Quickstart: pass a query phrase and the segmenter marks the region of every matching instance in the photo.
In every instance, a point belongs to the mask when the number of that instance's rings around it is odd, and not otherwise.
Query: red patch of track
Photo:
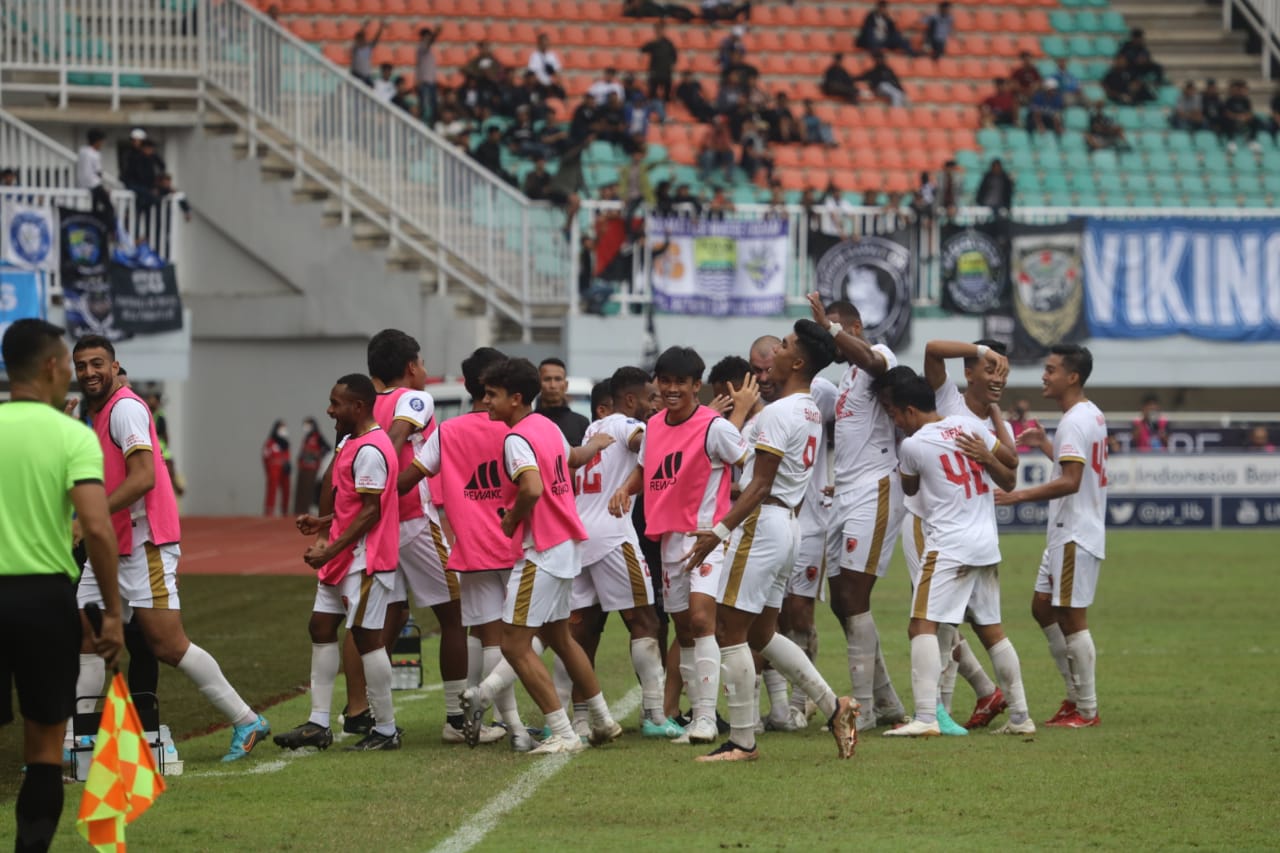
[[[314,576],[314,571],[302,561],[303,554],[314,539],[299,534],[292,518],[238,517],[184,517],[181,521],[182,535],[180,573],[185,574],[292,575]]]

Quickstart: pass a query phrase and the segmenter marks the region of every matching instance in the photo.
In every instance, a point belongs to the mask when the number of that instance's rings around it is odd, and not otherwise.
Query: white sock
[[[311,695],[311,708],[309,722],[324,727],[330,726],[330,711],[335,683],[340,664],[340,644],[335,642],[320,644],[313,643],[312,650],[310,691]]]
[[[665,683],[665,677],[659,644],[655,638],[646,638],[631,639],[630,647],[631,659],[642,690],[642,707],[645,719],[660,725],[666,721],[663,706]]]
[[[76,704],[76,713],[91,713],[95,710],[97,702],[96,697],[102,695],[105,678],[105,661],[96,654],[87,654],[81,653],[79,657],[80,665],[79,672],[76,683],[76,697],[95,697],[91,699],[78,700]]]
[[[937,695],[938,685],[942,669],[940,649],[937,636],[928,634],[921,634],[911,639],[912,686],[915,703],[915,719],[927,723],[936,721]]]
[[[576,728],[579,722],[583,723],[590,726],[590,714],[588,710],[588,705],[585,701],[581,703],[573,703],[572,723]]]
[[[758,712],[758,704],[754,704],[756,676],[753,659],[749,646],[745,643],[721,648],[723,679],[727,694],[728,719],[730,726],[730,739],[739,746],[749,750],[755,747],[755,723]]]
[[[769,668],[762,673],[762,680],[770,701],[770,710],[768,716],[775,720],[785,720],[789,701],[786,678],[775,669]],[[802,698],[803,703],[803,694],[797,691]]]
[[[513,731],[523,728],[515,698],[514,683],[514,671],[512,671],[513,679],[490,698],[495,710],[495,715]],[[489,646],[482,649],[483,668],[485,676],[481,683],[487,681],[489,675],[499,666],[506,666],[510,668],[505,662],[499,646]]]
[[[1066,637],[1066,646],[1068,659],[1077,697],[1076,702],[1080,715],[1086,719],[1092,719],[1097,713],[1096,680],[1095,682],[1096,651],[1090,631],[1086,629],[1072,634]]]
[[[552,670],[553,682],[558,698],[562,707],[568,708],[572,707],[573,702],[572,698],[573,682],[559,656],[555,656]]]
[[[394,735],[396,730],[393,704],[391,691],[392,671],[390,661],[382,647],[361,655],[367,688],[367,697],[376,724],[373,731],[388,737]]]
[[[488,672],[478,687],[481,698],[488,704],[493,704],[497,696],[504,690],[512,686],[516,680],[516,674],[514,670],[501,654],[500,647],[485,647],[484,652],[487,666],[489,654],[491,649],[497,652],[498,660]]]
[[[693,716],[715,719],[720,687],[719,681],[720,671],[720,650],[714,635],[695,638],[693,650],[695,679],[698,683],[698,693]]]
[[[247,725],[256,721],[258,715],[248,706],[225,678],[216,660],[207,652],[192,642],[177,667],[182,672],[194,683],[205,698],[235,725]]]
[[[874,684],[873,690],[876,707],[895,709],[902,708],[902,703],[893,685],[885,664],[880,643],[877,641]]]
[[[959,673],[966,679],[973,689],[977,698],[982,699],[994,692],[995,685],[983,669],[980,662],[963,636],[958,634],[956,647],[953,653],[958,666]]]
[[[690,721],[696,716],[694,711],[700,694],[698,680],[695,676],[694,655],[694,647],[681,646],[679,667],[686,693],[690,704]]]
[[[467,686],[477,686],[483,678],[485,673],[483,647],[481,640],[474,636],[468,636],[467,641],[468,663]]]
[[[847,654],[853,697],[861,706],[860,716],[866,719],[874,719],[874,680],[878,634],[872,614],[868,611],[849,617],[846,621]]]
[[[1048,644],[1050,653],[1063,678],[1066,690],[1066,700],[1074,704],[1078,704],[1077,688],[1072,676],[1072,670],[1068,660],[1068,653],[1067,642],[1059,624],[1055,622],[1042,628]]]
[[[545,715],[545,722],[551,730],[552,734],[568,741],[578,740],[578,736],[574,733],[567,714],[563,708],[559,708]]]
[[[937,634],[937,641],[940,657],[940,664],[938,698],[938,703],[941,704],[941,690],[948,663],[951,659],[951,655],[958,639],[958,627],[953,625],[943,623],[938,625]]]
[[[594,729],[609,728],[613,721],[602,692],[589,698],[585,704],[585,708],[587,712],[587,717],[590,727]]]
[[[759,710],[763,681],[763,677],[762,673],[755,673],[753,680],[753,702],[754,714],[753,727],[762,723]]]
[[[1021,723],[1027,718],[1028,710],[1018,655],[1011,641],[1006,637],[988,650],[995,673],[1008,703],[1008,707],[1011,723]]]
[[[940,680],[939,693],[939,702],[950,715],[952,708],[952,703],[959,664],[949,655],[945,658],[945,662]]]
[[[443,682],[444,703],[446,716],[461,715],[460,695],[467,685],[466,680],[449,680]]]
[[[829,718],[836,712],[836,696],[801,648],[782,635],[775,633],[760,653],[797,688],[801,690],[816,702],[824,715]]]

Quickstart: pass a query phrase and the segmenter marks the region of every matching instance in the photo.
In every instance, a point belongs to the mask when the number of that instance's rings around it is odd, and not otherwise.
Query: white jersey
[[[825,525],[825,517],[819,510],[827,499],[823,492],[826,487],[831,485],[829,456],[827,444],[827,430],[834,420],[838,391],[833,383],[820,377],[816,377],[812,380],[810,392],[822,418],[823,432],[818,442],[811,476],[800,516],[801,529],[805,532],[815,532]]]
[[[962,433],[983,436],[991,450],[999,440],[974,417],[953,415],[925,425],[913,435],[905,439],[899,449],[899,466],[903,476],[919,477],[920,514],[923,518],[927,551],[936,551],[945,558],[972,566],[994,565],[1000,562],[994,498],[994,485],[984,467],[969,459],[957,446],[955,439]]]
[[[604,433],[614,437],[614,442],[576,471],[574,477],[576,507],[589,538],[581,545],[581,563],[585,566],[595,563],[624,542],[639,543],[629,514],[619,518],[609,513],[608,506],[611,497],[627,480],[637,465],[638,453],[628,447],[636,435],[644,435],[644,422],[616,413],[590,423],[584,434],[584,446],[595,434]]]
[[[791,508],[797,507],[804,498],[812,476],[818,447],[823,437],[822,416],[810,393],[798,393],[783,397],[765,407],[756,418],[748,438],[755,452],[747,460],[739,484],[744,489],[752,479],[755,461],[760,453],[771,453],[781,458],[769,495],[781,501]]]
[[[834,469],[835,491],[841,494],[859,485],[874,482],[892,472],[897,463],[894,424],[871,389],[874,378],[869,372],[855,365],[850,365],[839,385],[835,411],[835,440]],[[884,358],[888,369],[897,366],[896,357],[888,347],[878,344],[871,347]]]
[[[935,389],[936,407],[937,414],[943,417],[953,416],[976,417],[968,406],[963,394],[959,390],[955,383],[948,377],[939,388]],[[904,497],[904,504],[908,512],[918,516],[922,514],[920,492],[915,495]],[[995,425],[989,415],[981,420],[992,433],[996,434]]]
[[[1049,501],[1047,544],[1052,547],[1074,542],[1097,558],[1105,558],[1106,461],[1108,452],[1105,416],[1095,404],[1083,399],[1065,413],[1059,423],[1053,440],[1054,462],[1053,479],[1061,476],[1061,465],[1063,461],[1081,462],[1084,468],[1078,493]]]
[[[116,402],[111,408],[109,424],[109,436],[126,458],[136,451],[151,450],[150,438],[151,414],[145,403],[131,397],[124,397]],[[145,520],[145,494],[128,507],[136,527],[139,522]]]
[[[416,457],[423,449],[426,441],[424,430],[434,419],[434,399],[427,391],[409,389],[397,399],[392,420],[407,422],[413,428],[407,440]],[[439,512],[431,499],[428,480],[424,478],[418,483],[417,492],[427,518],[433,522],[439,523]]]

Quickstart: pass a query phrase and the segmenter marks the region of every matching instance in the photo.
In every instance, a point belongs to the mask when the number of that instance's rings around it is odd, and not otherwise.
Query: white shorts
[[[925,536],[922,517],[908,511],[905,516],[902,526],[901,542],[908,573],[913,589],[918,583],[925,552]]]
[[[479,625],[483,625],[502,620],[510,570],[448,572],[455,577],[460,587],[461,597],[461,617],[463,626],[468,628]]]
[[[392,597],[395,584],[395,572],[380,572],[370,575],[365,572],[365,560],[363,550],[359,550],[346,577],[336,586],[318,582],[313,612],[328,614],[346,614],[346,628],[359,628],[376,631],[384,628],[387,606],[395,602]]]
[[[1083,608],[1091,606],[1095,596],[1102,560],[1080,547],[1073,541],[1063,545],[1046,548],[1040,564],[1035,587],[1036,593],[1050,593],[1052,606]]]
[[[521,559],[512,570],[508,578],[502,618],[508,624],[523,627],[540,627],[546,624],[567,619],[570,614],[570,600],[574,578],[557,577],[527,559]]]
[[[449,554],[449,548],[439,525],[424,516],[400,522],[399,566],[396,575],[396,588],[393,595],[393,602],[406,601],[411,594],[415,607],[433,607],[459,600],[460,594],[456,573],[445,572]]]
[[[180,606],[176,573],[181,554],[179,544],[157,546],[149,542],[135,543],[132,555],[120,555],[118,566],[118,583],[123,604],[129,609],[179,610]],[[102,604],[101,591],[90,564],[86,562],[77,590],[77,603],[81,610],[89,603]]]
[[[635,543],[628,541],[609,551],[602,559],[583,567],[581,574],[574,578],[570,609],[577,610],[599,604],[605,613],[634,609],[653,604],[653,595],[647,563]]]
[[[841,571],[872,573],[881,578],[887,570],[905,511],[900,478],[894,472],[877,480],[836,495],[833,500],[833,518],[836,523],[830,528],[827,541],[827,574],[834,577]]]
[[[823,580],[825,576],[825,559],[827,532],[825,526],[811,526],[812,522],[806,523],[802,512],[793,568],[785,590],[786,594],[812,599],[820,598]]]
[[[673,559],[674,555],[687,553],[694,547],[696,537],[679,533],[663,534],[662,548],[663,564],[663,610],[668,613],[681,613],[689,610],[690,593],[699,593],[715,599],[718,594],[725,552],[723,548],[715,548],[697,570],[685,572],[683,559]]]
[[[967,619],[976,625],[1000,624],[1000,598],[998,574],[998,565],[970,566],[949,559],[935,551],[925,553],[919,580],[914,586],[911,616],[937,623],[959,625]]]
[[[725,558],[728,565],[722,572],[717,602],[744,612],[759,614],[765,607],[780,608],[795,560],[796,540],[798,536],[798,523],[792,511],[785,507],[765,504],[761,506],[732,532]]]

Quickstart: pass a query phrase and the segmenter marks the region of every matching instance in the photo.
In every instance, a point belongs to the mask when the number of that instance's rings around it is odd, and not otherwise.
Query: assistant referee
[[[100,583],[104,607],[102,627],[94,648],[110,665],[115,662],[123,641],[117,574],[117,543],[110,521],[103,479],[103,454],[93,431],[62,412],[71,376],[70,355],[60,328],[37,318],[14,322],[3,334],[2,349],[11,387],[11,402],[0,406],[0,726],[14,720],[11,698],[15,684],[24,724],[25,778],[16,803],[16,851],[46,851],[50,846],[63,808],[62,749],[67,721],[74,711],[81,636],[74,585],[80,571],[71,555],[73,509]]]

